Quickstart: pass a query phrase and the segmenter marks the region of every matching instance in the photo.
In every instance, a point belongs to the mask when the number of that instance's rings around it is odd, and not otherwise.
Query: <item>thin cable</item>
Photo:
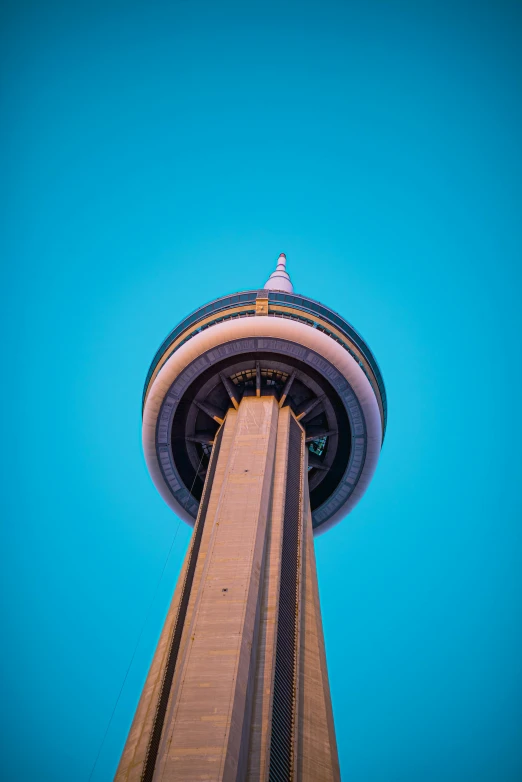
[[[135,646],[114,706],[108,723],[94,763],[88,778],[88,782],[91,780],[102,750],[115,713],[120,699],[133,662],[146,625],[162,579],[173,548],[173,546],[179,530],[181,520],[178,520],[178,525],[174,535],[160,576],[155,589],[152,599],[150,603]]]
[[[135,646],[114,706],[95,760],[88,778],[88,782],[91,780],[100,756],[107,736],[127,679],[146,625],[167,565],[181,524],[181,519],[178,518],[178,524],[174,535],[164,564],[151,601],[150,603]],[[188,502],[196,479],[198,475],[204,453],[202,449],[202,454],[185,506]]]
[[[191,486],[184,508],[185,509],[192,494],[193,486],[194,488],[195,481],[198,476],[202,461],[203,457],[205,453],[202,446],[202,454]]]

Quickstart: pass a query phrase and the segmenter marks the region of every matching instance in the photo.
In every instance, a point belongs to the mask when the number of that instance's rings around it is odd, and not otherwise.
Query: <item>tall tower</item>
[[[176,514],[195,529],[115,778],[117,782],[290,782],[325,782],[340,779],[321,620],[313,538],[346,516],[364,494],[378,461],[386,420],[386,397],[380,370],[366,343],[343,318],[314,300],[294,294],[283,253],[262,290],[247,291],[214,300],[188,316],[167,337],[153,359],[145,382],[143,406],[143,445],[150,474],[161,495]]]

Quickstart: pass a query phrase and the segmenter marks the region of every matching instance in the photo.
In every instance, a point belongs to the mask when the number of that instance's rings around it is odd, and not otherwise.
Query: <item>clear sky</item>
[[[2,355],[3,613],[1,724],[2,779],[12,782],[87,782],[137,641],[137,650],[92,778],[111,781],[189,538],[189,530],[164,504],[146,473],[140,440],[140,402],[144,377],[158,344],[180,319],[199,305],[225,293],[261,286],[284,250],[296,290],[324,302],[347,318],[364,335],[380,363],[389,396],[389,427],[377,473],[365,498],[347,520],[319,539],[316,546],[327,650],[342,774],[350,782],[517,782],[522,778],[521,297],[522,228],[521,3],[499,1],[323,2],[24,2],[2,3],[2,88],[1,159]]]

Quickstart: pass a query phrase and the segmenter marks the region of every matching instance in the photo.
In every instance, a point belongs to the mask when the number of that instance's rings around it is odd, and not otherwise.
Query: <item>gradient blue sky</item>
[[[147,475],[140,446],[140,396],[149,362],[163,337],[187,312],[219,295],[261,285],[284,250],[296,289],[335,308],[365,336],[380,362],[389,396],[389,427],[379,467],[368,494],[348,519],[317,541],[319,577],[340,759],[344,779],[355,782],[513,782],[522,778],[521,310],[522,200],[521,3],[510,2],[311,2],[29,3],[2,3],[2,59],[1,196],[3,424],[3,612],[1,731],[2,778],[11,782],[86,782],[151,602],[150,613],[92,780],[112,779],[190,533],[164,505]],[[155,590],[174,536],[172,555]]]

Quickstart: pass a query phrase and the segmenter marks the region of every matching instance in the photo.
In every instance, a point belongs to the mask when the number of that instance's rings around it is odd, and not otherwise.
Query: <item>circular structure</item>
[[[286,257],[281,255],[273,275],[262,290],[248,291],[218,299],[192,313],[171,332],[154,357],[146,379],[143,398],[143,444],[149,471],[159,491],[175,513],[192,525],[196,518],[214,438],[229,408],[238,406],[243,395],[275,395],[281,406],[289,405],[305,430],[308,449],[308,476],[314,532],[321,532],[344,517],[361,498],[375,470],[386,426],[386,393],[377,362],[363,339],[343,318],[312,299],[295,295],[286,268]]]

